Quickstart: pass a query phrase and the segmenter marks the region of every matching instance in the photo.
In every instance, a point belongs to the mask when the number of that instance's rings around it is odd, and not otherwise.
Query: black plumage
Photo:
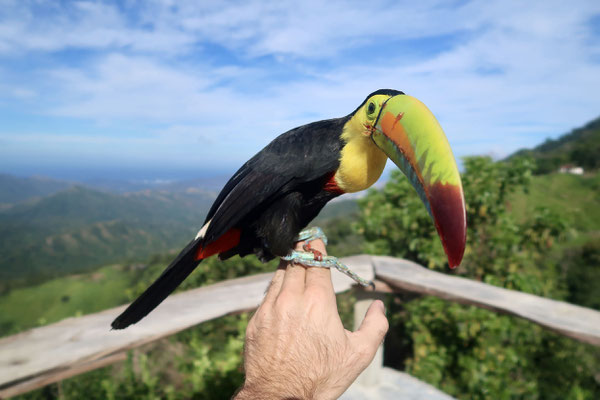
[[[122,329],[142,319],[168,296],[193,270],[202,261],[195,258],[198,248],[209,246],[232,228],[241,230],[238,245],[220,252],[220,258],[225,259],[238,254],[242,256],[254,253],[263,261],[287,255],[293,249],[298,233],[314,219],[327,202],[341,193],[323,190],[326,183],[336,171],[340,163],[339,156],[344,143],[341,136],[344,125],[351,115],[346,117],[315,122],[291,130],[279,136],[242,166],[225,185],[210,209],[205,222],[210,222],[204,236],[191,241],[167,268],[159,278],[112,323],[113,329]]]

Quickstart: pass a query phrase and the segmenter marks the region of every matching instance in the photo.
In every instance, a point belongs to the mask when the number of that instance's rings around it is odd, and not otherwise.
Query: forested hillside
[[[128,259],[143,259],[158,252],[163,252],[186,243],[202,224],[203,218],[214,198],[214,194],[203,192],[174,192],[146,191],[119,195],[94,190],[80,186],[74,186],[48,196],[22,202],[0,212],[0,251],[3,256],[0,260],[0,280],[4,291],[9,286],[38,282],[56,276],[89,270],[110,263]]]
[[[600,168],[600,117],[579,128],[575,129],[570,133],[564,135],[555,140],[549,139],[532,149],[524,149],[517,152],[511,157],[527,155],[533,157],[536,161],[536,167],[535,172],[539,174],[554,172],[558,170],[561,165],[570,164],[582,167],[587,170],[594,170]]]

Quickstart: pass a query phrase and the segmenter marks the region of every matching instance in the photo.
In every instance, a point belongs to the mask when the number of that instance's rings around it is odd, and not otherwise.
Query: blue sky
[[[279,134],[301,124],[348,114],[371,92],[380,88],[396,88],[423,100],[440,120],[457,157],[473,154],[489,154],[500,158],[519,148],[535,146],[547,137],[555,137],[600,116],[600,1],[371,1],[367,2],[267,1],[53,1],[1,0],[0,15],[0,172],[64,176],[75,172],[100,174],[120,170],[206,175],[214,171],[232,171]]]

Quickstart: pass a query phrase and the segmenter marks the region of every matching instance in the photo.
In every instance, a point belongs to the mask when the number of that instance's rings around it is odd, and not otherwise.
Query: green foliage
[[[562,267],[563,266],[568,293],[567,301],[587,307],[600,310],[600,297],[598,294],[598,288],[600,288],[600,236],[595,236],[592,240],[580,246],[568,249],[565,253],[561,263]]]
[[[430,297],[419,297],[403,302],[391,301],[388,307],[392,327],[387,339],[386,364],[399,367],[457,397],[482,399],[493,398],[561,399],[592,398],[600,394],[600,387],[593,377],[600,365],[597,350],[551,333],[525,321],[488,311],[456,304]],[[569,230],[568,221],[563,215],[545,207],[534,208],[521,220],[513,216],[506,207],[514,193],[527,191],[531,179],[532,161],[522,158],[506,163],[495,163],[487,157],[472,157],[464,160],[465,172],[462,176],[467,208],[468,231],[465,257],[461,266],[455,273],[498,286],[562,300],[568,292],[560,282],[563,273],[555,260],[548,256]],[[362,210],[357,229],[366,239],[365,247],[368,252],[408,258],[433,269],[447,271],[446,258],[428,213],[406,179],[399,173],[395,173],[382,191],[372,191],[359,203]]]

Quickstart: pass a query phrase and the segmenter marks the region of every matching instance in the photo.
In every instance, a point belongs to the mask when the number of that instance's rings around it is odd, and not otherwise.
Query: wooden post
[[[356,299],[356,302],[354,306],[354,330],[356,331],[362,322],[369,307],[374,300],[378,299],[383,301],[386,294],[360,288],[356,288],[354,291]],[[373,387],[379,384],[383,367],[383,343],[381,343],[372,362],[360,375],[355,382],[356,384],[367,387]]]

